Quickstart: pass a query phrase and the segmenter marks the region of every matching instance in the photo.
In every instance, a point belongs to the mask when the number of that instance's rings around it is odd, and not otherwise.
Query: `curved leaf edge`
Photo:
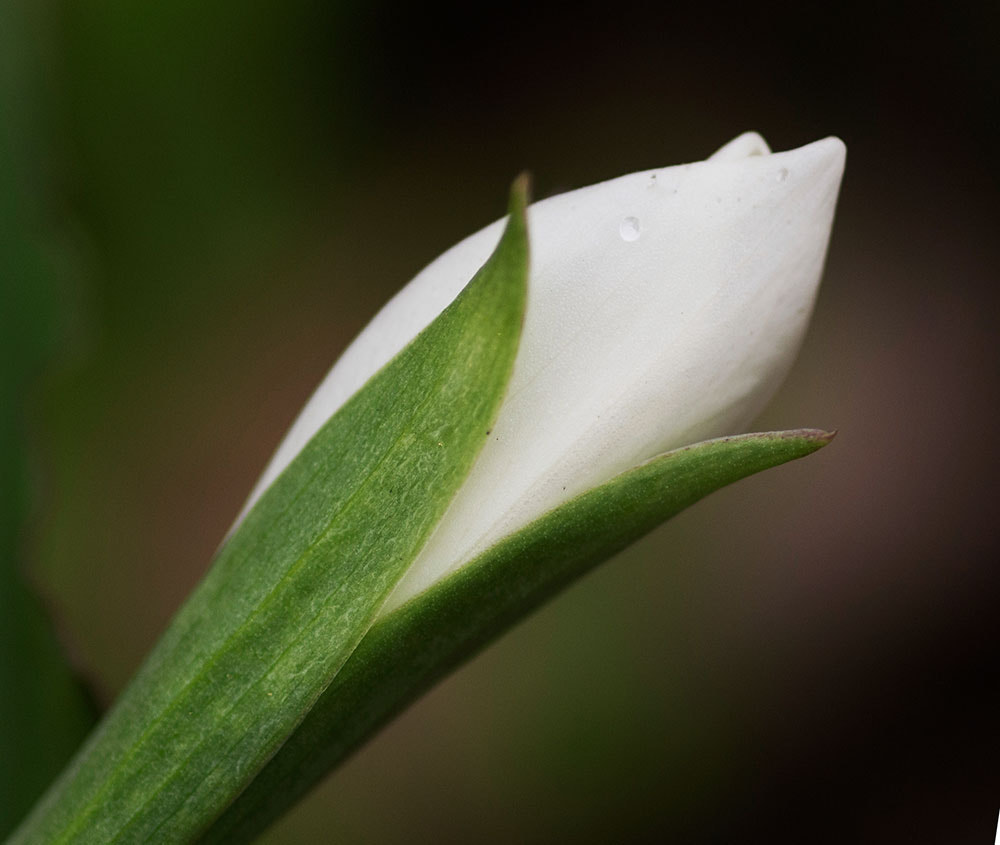
[[[188,599],[115,706],[12,837],[11,842],[190,841],[229,805],[294,731],[369,628],[382,604],[441,516],[469,470],[503,401],[519,344],[528,284],[527,181],[519,178],[511,189],[508,222],[495,252],[453,303],[337,412],[280,475],[221,549],[205,578]],[[343,474],[334,452],[355,455],[361,487],[340,497],[347,503],[332,516],[326,492]],[[267,552],[288,535],[295,541],[287,565],[277,567]],[[344,526],[329,527],[349,506],[364,519],[344,539]],[[379,434],[385,448],[370,446],[370,420],[396,420]],[[330,449],[345,428],[369,439],[356,448],[345,442]],[[287,503],[295,503],[307,526],[287,527]],[[363,551],[344,555],[346,563],[322,559],[328,548]],[[398,512],[403,531],[386,533],[384,517]],[[230,616],[242,627],[213,631],[212,625],[229,625]],[[400,415],[400,392],[414,408]],[[266,584],[258,590],[253,583],[258,569]],[[429,379],[435,387],[433,396],[419,387]],[[247,587],[263,595],[250,601]],[[303,612],[310,627],[302,635]],[[300,505],[308,490],[308,508]]]
[[[361,643],[293,735],[229,809],[205,832],[202,842],[250,842],[349,755],[423,692],[561,589],[703,497],[749,475],[806,456],[828,444],[836,434],[815,428],[729,436],[697,443],[657,456],[560,506],[499,543],[373,625]]]

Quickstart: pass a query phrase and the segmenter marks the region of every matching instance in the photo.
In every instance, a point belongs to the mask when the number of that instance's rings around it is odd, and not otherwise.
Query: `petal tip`
[[[843,172],[846,160],[846,144],[838,137],[832,135],[822,139],[806,145],[790,152],[792,154],[799,155],[806,159],[810,166],[823,169],[840,177]]]
[[[732,139],[716,151],[708,160],[713,161],[736,161],[755,156],[765,156],[771,154],[771,149],[761,134],[755,131],[747,131]]]

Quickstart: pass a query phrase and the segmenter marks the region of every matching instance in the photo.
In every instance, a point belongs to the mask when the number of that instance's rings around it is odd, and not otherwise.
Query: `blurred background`
[[[0,6],[0,288],[3,625],[10,628],[1,684],[25,691],[23,740],[41,706],[75,714],[43,733],[48,756],[34,774],[6,772],[23,794],[51,777],[84,729],[91,709],[62,674],[23,579],[35,584],[98,705],[114,698],[202,571],[281,435],[336,356],[392,293],[445,248],[502,214],[510,179],[530,168],[538,197],[645,168],[701,159],[742,130],[757,129],[779,150],[837,133],[849,146],[847,171],[817,314],[797,368],[755,429],[819,426],[841,431],[829,449],[717,493],[592,574],[425,697],[330,778],[264,839],[272,843],[528,842],[992,842],[1000,808],[996,447],[1000,70],[996,4],[840,4],[803,12],[802,3],[612,5],[351,3],[334,0],[167,0],[149,5],[97,0],[5,0]]]

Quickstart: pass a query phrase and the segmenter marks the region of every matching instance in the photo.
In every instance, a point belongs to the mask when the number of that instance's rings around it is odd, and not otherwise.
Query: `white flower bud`
[[[437,529],[386,605],[384,614],[553,507],[664,451],[721,434],[738,433],[761,410],[790,368],[807,325],[819,282],[845,159],[844,143],[831,137],[788,152],[772,154],[760,135],[746,132],[706,161],[633,174],[537,202],[528,209],[531,261],[524,331],[510,385],[498,418],[470,474]],[[501,220],[459,243],[428,266],[378,313],[333,367],[290,430],[251,495],[244,513],[336,409],[442,311],[487,259],[500,238]]]

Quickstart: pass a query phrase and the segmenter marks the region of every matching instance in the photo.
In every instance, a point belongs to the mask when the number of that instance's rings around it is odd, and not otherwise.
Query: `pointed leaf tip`
[[[530,203],[532,177],[529,171],[523,171],[513,180],[511,188],[511,197],[512,205],[517,201],[522,207]]]
[[[830,430],[807,428],[797,429],[776,433],[781,437],[788,439],[801,439],[813,442],[816,448],[821,448],[829,444],[836,436],[838,432],[836,429]]]
[[[503,239],[519,242],[524,252],[525,272],[527,272],[527,265],[530,253],[527,220],[527,207],[530,202],[531,179],[529,173],[524,171],[513,182],[511,186],[508,203],[508,218],[503,235]]]

